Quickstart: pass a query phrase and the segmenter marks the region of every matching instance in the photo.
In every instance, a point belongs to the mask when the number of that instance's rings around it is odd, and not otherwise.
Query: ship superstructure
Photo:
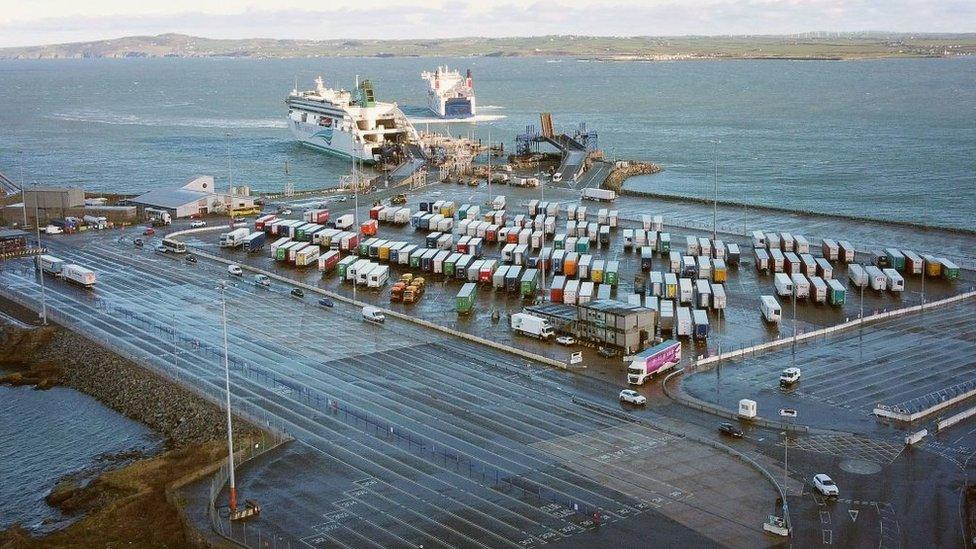
[[[292,90],[287,99],[289,128],[297,139],[306,146],[345,158],[355,158],[367,163],[379,163],[402,154],[407,146],[418,139],[416,131],[396,104],[376,101],[372,84],[369,80],[358,82],[354,92],[326,87],[321,76],[315,79],[316,89],[305,91]]]
[[[422,78],[428,83],[428,108],[438,116],[442,118],[465,118],[474,116],[476,112],[476,103],[472,76],[469,68],[463,78],[457,70],[450,70],[447,66],[439,67],[434,71],[426,71],[421,73]]]

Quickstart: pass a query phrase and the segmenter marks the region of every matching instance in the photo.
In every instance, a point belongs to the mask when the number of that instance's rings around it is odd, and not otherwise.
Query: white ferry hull
[[[355,158],[366,163],[374,163],[376,159],[364,155],[362,148],[356,146],[352,134],[334,128],[321,126],[294,120],[289,120],[289,128],[294,136],[301,144],[316,150],[347,159]]]

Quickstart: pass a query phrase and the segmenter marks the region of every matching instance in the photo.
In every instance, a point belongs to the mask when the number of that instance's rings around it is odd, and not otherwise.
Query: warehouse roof
[[[201,199],[207,198],[213,194],[211,193],[187,190],[180,188],[165,188],[155,189],[130,200],[131,202],[153,206],[168,208],[176,208],[183,205],[196,202]]]
[[[24,231],[16,229],[0,229],[0,240],[4,239],[21,238],[25,238],[28,234]]]

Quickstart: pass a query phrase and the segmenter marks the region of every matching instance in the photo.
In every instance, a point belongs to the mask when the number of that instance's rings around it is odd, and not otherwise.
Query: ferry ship
[[[288,125],[294,136],[306,146],[341,157],[360,160],[368,164],[382,163],[391,158],[402,156],[410,143],[418,141],[417,132],[396,104],[376,101],[372,84],[368,79],[357,83],[355,93],[342,89],[334,89],[326,87],[320,75],[315,79],[316,89],[306,91],[292,90],[285,101],[288,106]]]
[[[474,116],[476,112],[476,104],[472,77],[470,69],[466,71],[466,76],[462,77],[458,71],[449,69],[445,66],[439,67],[433,72],[428,71],[422,72],[421,77],[428,83],[428,108],[440,118],[465,118]]]

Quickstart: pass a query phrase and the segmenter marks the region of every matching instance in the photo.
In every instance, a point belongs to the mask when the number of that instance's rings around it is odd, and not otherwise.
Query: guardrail
[[[301,288],[307,291],[328,297],[360,308],[368,306],[380,309],[385,315],[415,324],[488,347],[562,369],[567,369],[567,364],[561,361],[505,345],[421,319],[413,317],[388,309],[356,300],[349,297],[279,275],[275,273],[229,260],[209,253],[194,247],[194,254],[227,265],[239,265],[243,270],[265,275],[272,279]],[[184,232],[170,234],[170,238],[188,233]]]
[[[976,414],[976,407],[973,407],[953,415],[937,422],[937,430],[941,432],[943,430],[955,424]]]
[[[872,411],[877,416],[899,421],[911,423],[959,403],[976,395],[976,381],[971,380],[958,385],[944,389],[932,395],[928,395],[919,398],[927,398],[932,397],[938,400],[934,405],[913,411],[910,404],[891,405],[877,404]],[[949,395],[955,393],[950,397]]]

